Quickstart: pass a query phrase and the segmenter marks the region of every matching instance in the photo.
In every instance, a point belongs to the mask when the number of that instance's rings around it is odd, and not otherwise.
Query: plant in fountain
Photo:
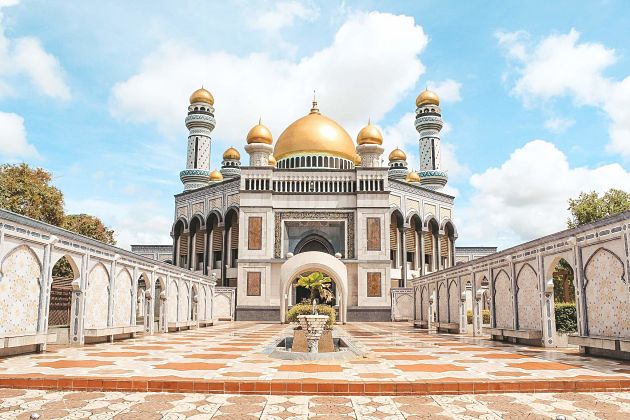
[[[326,277],[320,272],[314,272],[306,276],[299,278],[295,287],[303,287],[309,290],[310,294],[310,302],[319,297],[320,301],[327,303],[331,302],[334,296],[331,289],[332,281],[330,277]]]

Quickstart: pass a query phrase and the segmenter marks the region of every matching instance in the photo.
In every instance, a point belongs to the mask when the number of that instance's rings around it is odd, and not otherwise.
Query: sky
[[[584,191],[604,191],[612,187],[630,190],[630,3],[622,0],[501,2],[421,1],[176,1],[117,1],[99,2],[0,0],[0,161],[7,163],[25,162],[52,171],[55,185],[64,192],[66,212],[95,214],[116,231],[118,244],[167,244],[174,213],[173,195],[183,191],[178,172],[185,168],[187,133],[184,123],[190,93],[202,85],[214,94],[217,126],[213,132],[211,168],[220,167],[222,151],[233,145],[248,163],[243,147],[247,132],[261,117],[276,139],[287,125],[309,111],[312,92],[316,89],[320,110],[343,125],[353,138],[369,118],[382,129],[386,155],[397,146],[407,151],[411,168],[418,168],[418,135],[413,125],[416,95],[427,87],[439,93],[445,126],[442,132],[443,166],[450,176],[445,192],[456,196],[454,216],[461,246],[496,246],[503,248],[566,228],[568,199]]]

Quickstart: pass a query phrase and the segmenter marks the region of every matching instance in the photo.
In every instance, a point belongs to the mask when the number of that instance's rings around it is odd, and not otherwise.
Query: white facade
[[[237,319],[284,320],[286,309],[302,299],[305,293],[291,286],[300,274],[323,271],[335,281],[335,303],[341,320],[390,320],[392,289],[405,288],[411,278],[455,264],[454,242],[457,236],[453,220],[453,197],[437,191],[441,186],[433,182],[426,186],[409,172],[403,152],[398,149],[396,169],[380,166],[382,136],[377,128],[369,123],[359,134],[356,145],[342,127],[320,113],[315,101],[310,113],[289,126],[273,145],[269,130],[259,123],[248,133],[246,150],[250,155],[250,166],[243,166],[229,177],[192,189],[185,183],[185,191],[175,197],[175,219],[172,232],[174,241],[173,262],[181,267],[216,276],[220,285],[237,288]],[[418,106],[418,118],[422,117],[423,108]],[[439,155],[432,154],[431,161],[439,160]],[[435,113],[431,116],[441,121],[441,116]],[[302,253],[309,255],[305,261]]]

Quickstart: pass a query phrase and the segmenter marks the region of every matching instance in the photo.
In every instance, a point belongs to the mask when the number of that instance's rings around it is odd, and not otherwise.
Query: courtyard
[[[76,347],[50,346],[47,352],[8,357],[0,361],[0,383],[1,387],[104,391],[154,391],[276,395],[391,395],[474,394],[504,392],[525,392],[620,391],[630,388],[630,362],[583,356],[575,349],[547,349],[509,344],[461,335],[432,334],[412,327],[410,323],[351,323],[337,326],[339,335],[344,335],[365,354],[352,360],[310,361],[280,360],[268,356],[273,344],[289,333],[288,326],[276,323],[227,322],[208,328],[195,329],[173,334],[156,334],[135,339]]]

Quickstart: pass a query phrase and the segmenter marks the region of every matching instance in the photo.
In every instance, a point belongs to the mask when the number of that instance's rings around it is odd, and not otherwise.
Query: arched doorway
[[[50,285],[50,291],[47,316],[48,332],[57,332],[57,344],[70,342],[70,334],[72,291],[72,282],[80,277],[80,272],[73,258],[68,255],[64,255],[54,263],[52,271],[52,281]]]
[[[281,276],[280,287],[281,305],[280,314],[282,323],[286,322],[286,314],[290,302],[289,300],[291,289],[295,279],[299,277],[302,273],[311,273],[315,271],[319,271],[327,274],[333,281],[335,285],[335,303],[338,307],[339,317],[339,322],[345,323],[347,314],[347,295],[348,291],[347,280],[347,270],[345,265],[338,259],[327,253],[312,251],[307,251],[294,256],[288,259],[281,267]]]
[[[154,330],[157,332],[164,332],[166,323],[165,318],[164,304],[166,300],[166,289],[164,286],[163,279],[159,277],[156,281],[154,299]]]
[[[151,296],[151,285],[148,276],[143,272],[138,279],[136,291],[136,325],[144,325],[145,332],[149,332],[151,326],[149,322],[152,312],[150,304],[150,297],[148,297],[146,292],[148,291]]]
[[[296,245],[295,250],[295,254],[306,252],[320,252],[329,254],[334,256],[335,251],[333,246],[331,242],[321,235],[317,234],[310,234],[305,237]]]

